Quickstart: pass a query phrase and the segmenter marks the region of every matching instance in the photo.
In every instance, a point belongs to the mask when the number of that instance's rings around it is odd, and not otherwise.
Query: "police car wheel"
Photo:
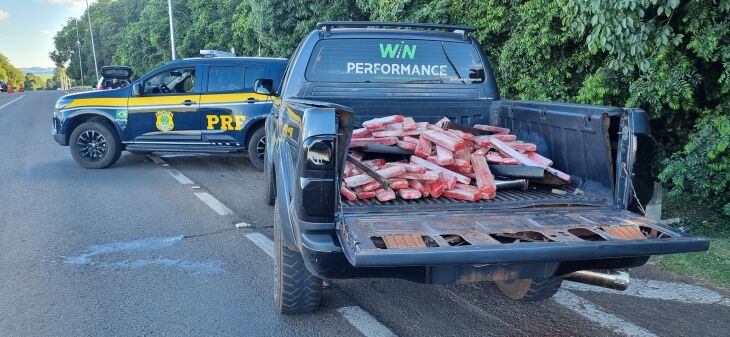
[[[121,143],[112,127],[105,123],[94,121],[90,121],[82,124],[75,128],[70,137],[70,146],[71,153],[76,162],[83,167],[90,169],[98,169],[105,168],[113,164],[119,159],[121,152]]]
[[[249,139],[248,148],[248,152],[250,160],[254,167],[263,172],[264,166],[264,156],[266,149],[265,128],[258,128]]]

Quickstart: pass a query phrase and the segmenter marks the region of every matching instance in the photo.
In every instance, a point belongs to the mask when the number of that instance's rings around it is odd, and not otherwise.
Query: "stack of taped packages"
[[[496,181],[490,169],[489,164],[538,166],[555,175],[566,183],[570,181],[570,176],[551,167],[552,161],[536,153],[536,145],[518,141],[509,129],[487,125],[479,125],[458,128],[476,131],[471,133],[454,129],[447,129],[450,122],[446,117],[435,124],[424,122],[415,122],[413,118],[396,115],[369,120],[363,123],[362,127],[353,131],[350,147],[351,152],[345,166],[340,192],[344,198],[351,200],[375,198],[382,202],[397,198],[408,199],[445,197],[469,201],[495,198],[500,181]],[[357,150],[373,144],[398,147],[412,154],[409,159],[391,162],[379,158],[364,160],[364,153]],[[372,157],[373,153],[368,153],[368,157]]]

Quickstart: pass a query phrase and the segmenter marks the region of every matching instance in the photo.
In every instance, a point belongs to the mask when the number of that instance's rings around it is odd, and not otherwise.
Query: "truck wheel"
[[[264,156],[266,149],[266,145],[265,130],[262,126],[253,133],[249,140],[248,145],[248,154],[251,162],[258,170],[263,171],[264,167]]]
[[[272,167],[265,162],[264,174],[265,184],[265,197],[268,205],[275,205],[276,195],[276,189],[275,178],[274,173]]]
[[[82,124],[75,128],[70,137],[70,150],[73,157],[77,163],[83,167],[90,169],[101,169],[113,165],[119,158],[121,154],[122,145],[115,130],[111,126],[106,123],[95,121],[91,121]]]
[[[278,312],[284,314],[297,314],[315,311],[319,305],[322,294],[322,280],[308,271],[305,265],[301,254],[286,247],[283,242],[281,236],[281,223],[279,215],[279,203],[277,199],[275,203],[274,220],[274,233],[275,267],[276,276],[275,281],[275,304]]]
[[[558,278],[535,278],[533,279],[526,279],[502,281],[497,281],[495,282],[499,290],[509,298],[515,300],[530,301],[543,300],[551,297],[556,294],[560,287],[563,279]]]

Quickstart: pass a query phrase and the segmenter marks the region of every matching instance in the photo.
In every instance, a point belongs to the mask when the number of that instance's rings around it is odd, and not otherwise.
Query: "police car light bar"
[[[200,50],[200,53],[201,57],[235,57],[235,54],[234,54],[230,52],[214,50]]]

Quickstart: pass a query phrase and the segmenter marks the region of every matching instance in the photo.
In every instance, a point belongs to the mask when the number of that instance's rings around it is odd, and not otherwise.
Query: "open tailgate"
[[[684,237],[658,225],[652,220],[627,211],[611,209],[581,209],[557,210],[553,208],[548,210],[513,211],[507,212],[449,212],[427,213],[342,214],[337,226],[337,231],[344,253],[351,264],[356,267],[419,266],[461,264],[503,264],[552,262],[626,257],[705,251],[709,246],[709,241],[692,237]]]

